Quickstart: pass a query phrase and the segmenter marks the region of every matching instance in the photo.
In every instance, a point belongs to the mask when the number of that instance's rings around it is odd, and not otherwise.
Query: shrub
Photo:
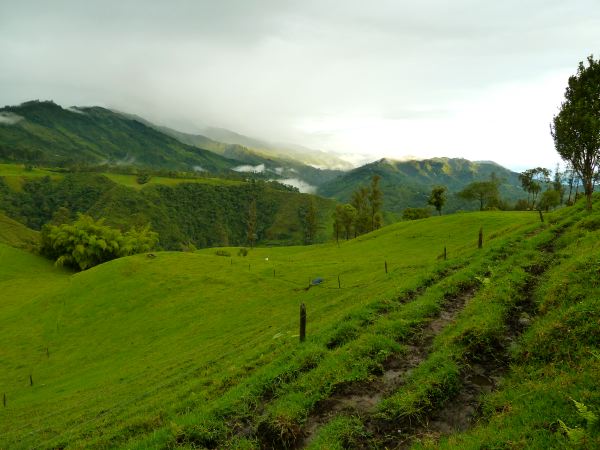
[[[238,256],[247,256],[248,252],[248,249],[244,247],[241,247],[238,252]]]
[[[431,216],[431,210],[428,208],[406,208],[403,212],[402,218],[405,220],[415,220],[420,219],[427,218]]]
[[[41,246],[40,253],[56,261],[56,265],[67,266],[83,270],[116,258],[152,250],[158,242],[158,234],[149,230],[149,226],[138,229],[134,228],[124,233],[117,229],[104,225],[102,219],[95,221],[92,217],[85,215],[79,215],[77,220],[73,224],[49,225],[44,226],[41,233]]]
[[[231,256],[230,252],[229,252],[225,250],[218,250],[214,253],[218,256],[230,257]]]

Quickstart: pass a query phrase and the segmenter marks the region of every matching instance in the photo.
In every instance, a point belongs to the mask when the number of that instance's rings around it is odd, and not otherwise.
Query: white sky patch
[[[477,95],[466,97],[461,101],[444,105],[447,113],[439,117],[389,119],[376,116],[344,116],[306,120],[297,127],[308,135],[317,135],[321,139],[326,138],[328,147],[339,151],[343,149],[356,151],[359,158],[353,160],[360,164],[367,162],[369,157],[361,158],[360,150],[370,149],[372,153],[396,159],[414,159],[446,156],[451,157],[461,157],[472,160],[491,160],[510,168],[517,168],[540,165],[553,168],[560,159],[556,153],[548,127],[561,102],[568,73],[558,73],[530,83],[508,83],[495,86]]]
[[[0,112],[0,124],[9,125],[13,125],[25,119],[23,117],[13,113],[9,112]]]
[[[298,188],[300,192],[313,194],[316,193],[317,188],[314,186],[304,181],[297,178],[288,178],[284,179],[275,180],[280,183],[292,186],[293,187]]]
[[[249,165],[241,165],[233,168],[232,170],[239,172],[244,172],[261,173],[265,171],[265,164],[260,164],[255,166]]]

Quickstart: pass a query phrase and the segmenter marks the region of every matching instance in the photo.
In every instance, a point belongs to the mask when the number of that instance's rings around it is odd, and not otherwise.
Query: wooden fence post
[[[444,260],[447,260],[447,249],[448,248],[444,247]]]
[[[482,226],[479,231],[478,248],[481,249],[483,245],[483,231]]]
[[[33,386],[33,381],[31,373],[29,376],[30,382],[30,386]]]
[[[387,261],[384,261],[385,273],[387,274],[388,272],[388,268]]]
[[[539,211],[539,216],[542,223],[544,222],[544,219],[543,214],[541,209],[537,211]]]
[[[306,328],[306,308],[304,303],[302,303],[300,307],[300,332],[299,336],[300,342],[304,342],[305,340]]]
[[[342,288],[341,287],[341,284],[340,277],[338,274],[338,289]]]

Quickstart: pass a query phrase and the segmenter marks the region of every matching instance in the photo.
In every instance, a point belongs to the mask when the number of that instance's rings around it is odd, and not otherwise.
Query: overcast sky
[[[52,99],[62,105],[99,105],[120,109],[184,131],[197,132],[204,126],[219,126],[272,141],[290,142],[339,153],[398,158],[406,155],[463,157],[475,160],[493,160],[516,170],[539,164],[551,167],[558,161],[549,132],[549,124],[562,99],[568,76],[576,71],[577,63],[592,53],[600,57],[600,0],[454,0],[334,1],[316,0],[126,1],[0,1],[0,103],[13,105],[31,99]]]

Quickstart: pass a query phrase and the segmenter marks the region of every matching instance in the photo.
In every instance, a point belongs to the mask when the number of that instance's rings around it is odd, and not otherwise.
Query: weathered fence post
[[[302,303],[300,307],[300,332],[299,336],[300,342],[304,342],[305,340],[306,328],[306,308],[304,303]]]
[[[387,261],[384,261],[385,273],[387,274],[388,272],[388,268]]]
[[[33,381],[31,373],[29,376],[30,382],[30,386],[33,386]]]
[[[539,211],[539,216],[542,223],[544,222],[544,219],[543,214],[541,209],[537,211]]]
[[[483,245],[483,231],[482,226],[479,231],[478,248],[481,249]]]
[[[342,288],[341,287],[341,283],[339,274],[337,278],[338,280],[338,289]]]
[[[447,249],[448,248],[444,247],[444,260],[447,260]]]

